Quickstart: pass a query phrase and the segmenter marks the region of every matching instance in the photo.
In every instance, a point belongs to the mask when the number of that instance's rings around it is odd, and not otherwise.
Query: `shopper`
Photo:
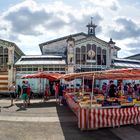
[[[56,103],[58,103],[58,98],[59,94],[58,96],[59,89],[59,87],[58,83],[56,83],[55,88],[55,93]]]
[[[19,85],[17,85],[17,89],[16,96],[16,100],[19,99],[19,98],[21,94],[21,86]]]
[[[23,106],[21,107],[26,108],[27,104],[28,97],[27,92],[28,86],[25,81],[22,82],[23,86],[22,84],[21,98],[23,101]]]
[[[44,95],[44,101],[48,100],[50,97],[50,88],[48,84],[46,84],[46,87]]]
[[[61,106],[62,105],[63,93],[63,87],[62,83],[60,83],[59,88],[58,94],[59,98],[59,105]]]
[[[27,89],[28,101],[28,105],[30,105],[31,94],[31,90],[30,85],[28,81],[26,81]]]
[[[16,92],[15,82],[11,82],[13,83],[9,86],[9,91],[11,102],[11,106],[13,106],[13,101],[15,97],[15,90]]]

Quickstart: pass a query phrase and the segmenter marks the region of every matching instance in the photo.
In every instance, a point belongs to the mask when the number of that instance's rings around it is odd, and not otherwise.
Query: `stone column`
[[[69,73],[73,73],[74,71],[74,52],[75,42],[74,37],[73,39],[71,35],[67,40],[67,63],[68,67],[66,68],[68,68],[67,72]]]
[[[109,48],[108,50],[107,48],[106,57],[106,62],[107,68],[110,68],[111,62],[111,48]]]
[[[8,46],[8,85],[12,83],[15,79],[14,74],[14,53],[15,49],[14,46],[10,46],[9,48]]]

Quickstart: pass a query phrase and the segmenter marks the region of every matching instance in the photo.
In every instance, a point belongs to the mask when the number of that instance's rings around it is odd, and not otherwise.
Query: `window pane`
[[[96,53],[96,45],[94,43],[92,46],[92,50]]]
[[[101,55],[97,55],[97,65],[101,65]]]
[[[76,48],[76,54],[80,54],[80,48]]]
[[[99,47],[97,47],[97,54],[100,55],[101,55],[101,48]]]
[[[106,50],[104,48],[102,51],[103,56],[104,55],[106,55]]]
[[[89,44],[87,44],[87,53],[90,49],[91,51],[91,45]]]
[[[4,50],[4,53],[8,53],[8,49],[6,47]]]
[[[82,46],[81,49],[81,53],[85,53],[86,49],[85,46]]]

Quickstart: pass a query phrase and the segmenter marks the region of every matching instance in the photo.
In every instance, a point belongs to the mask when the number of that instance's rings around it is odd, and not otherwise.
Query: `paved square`
[[[135,140],[140,140],[140,125],[135,125],[137,126],[131,125],[125,126],[118,128],[107,128],[89,131],[79,131],[77,123],[77,119],[73,112],[66,106],[60,106],[55,103],[55,100],[52,99],[46,102],[45,103],[40,100],[33,100],[31,104],[26,110],[22,110],[20,107],[22,106],[21,101],[16,101],[14,106],[10,107],[9,108],[10,101],[8,100],[3,100],[5,99],[1,100],[0,101],[1,110],[0,115],[0,140],[132,140],[137,139]]]

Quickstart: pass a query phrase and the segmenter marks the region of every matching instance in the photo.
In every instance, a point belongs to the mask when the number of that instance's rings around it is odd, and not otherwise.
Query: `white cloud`
[[[0,15],[1,24],[0,25],[0,38],[10,40],[18,45],[26,54],[31,54],[29,53],[35,54],[40,53],[38,44],[45,42],[49,40],[61,37],[78,32],[87,32],[85,25],[90,21],[90,17],[94,17],[93,18],[94,23],[98,25],[96,29],[97,29],[97,36],[101,37],[101,39],[105,39],[105,41],[109,41],[109,38],[113,37],[113,39],[116,43],[118,47],[121,47],[122,51],[121,50],[119,56],[123,56],[124,53],[121,52],[125,50],[126,51],[125,55],[129,55],[131,49],[130,45],[132,45],[134,49],[139,49],[135,45],[137,46],[139,41],[139,31],[136,38],[134,39],[138,42],[132,44],[132,40],[134,40],[133,36],[136,36],[136,32],[133,35],[131,31],[131,39],[130,34],[126,34],[127,38],[124,38],[121,40],[112,36],[110,30],[113,29],[112,31],[125,31],[122,33],[127,33],[124,29],[128,29],[132,26],[127,26],[126,22],[130,24],[134,27],[139,28],[140,19],[139,18],[139,14],[140,10],[133,5],[124,5],[121,0],[80,0],[76,1],[76,7],[74,3],[69,3],[65,0],[61,1],[56,0],[49,2],[44,3],[38,0],[24,0],[24,1],[13,6],[12,6]],[[120,18],[120,15],[127,18],[124,23],[120,25],[112,19],[116,18]],[[116,35],[121,36],[121,32]],[[132,31],[137,31],[132,28]],[[129,20],[127,20],[129,16]],[[120,19],[119,22],[120,24]]]
[[[115,11],[120,7],[119,4],[118,0],[82,0],[86,3],[90,3],[89,2],[95,6],[97,7],[101,7],[104,8],[102,7],[106,8],[110,8],[111,10],[115,10]]]

